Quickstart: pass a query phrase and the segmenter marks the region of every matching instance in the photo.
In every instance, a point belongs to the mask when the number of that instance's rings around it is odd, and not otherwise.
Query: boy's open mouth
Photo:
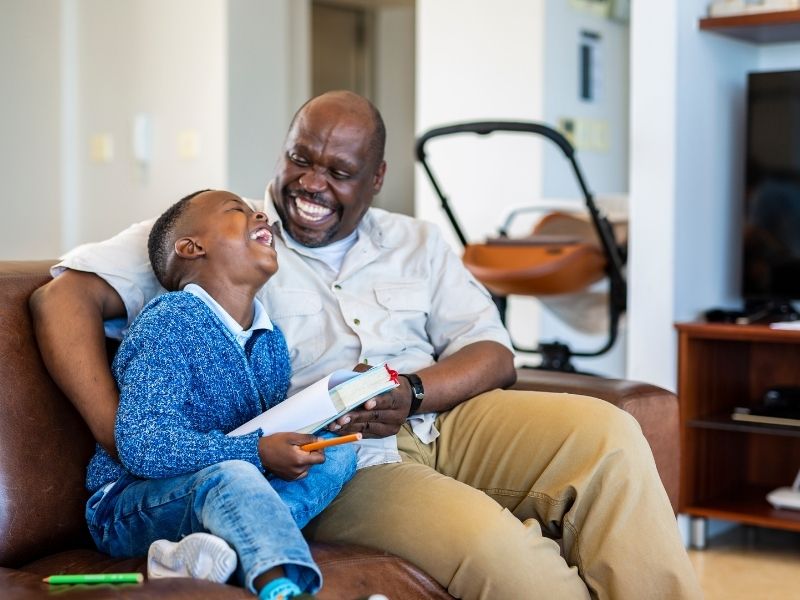
[[[271,230],[267,226],[262,226],[250,233],[250,239],[264,245],[268,246],[272,246],[273,236]]]

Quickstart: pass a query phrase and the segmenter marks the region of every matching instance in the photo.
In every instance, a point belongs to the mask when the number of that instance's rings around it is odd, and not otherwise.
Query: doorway
[[[311,7],[311,87],[314,95],[337,89],[354,91],[370,99],[383,115],[387,131],[386,159],[387,172],[382,192],[375,198],[374,205],[392,211],[412,215],[414,211],[415,71],[415,0],[313,0]]]

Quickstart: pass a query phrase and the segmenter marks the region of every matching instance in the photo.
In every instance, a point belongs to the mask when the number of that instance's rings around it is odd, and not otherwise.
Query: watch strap
[[[425,395],[423,384],[419,376],[414,373],[410,373],[406,374],[399,374],[399,376],[405,378],[409,383],[411,387],[411,404],[409,410],[408,417],[409,417],[416,413],[420,406]]]

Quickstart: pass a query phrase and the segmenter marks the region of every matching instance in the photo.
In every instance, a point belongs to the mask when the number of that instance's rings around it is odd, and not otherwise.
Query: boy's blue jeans
[[[326,463],[313,466],[303,479],[289,482],[275,478],[269,480],[251,463],[236,460],[219,463],[190,474],[165,479],[143,480],[126,474],[106,494],[99,490],[87,501],[86,518],[97,548],[113,556],[140,556],[146,554],[151,543],[157,539],[179,540],[190,533],[209,532],[227,541],[235,550],[239,559],[238,576],[247,589],[254,592],[253,579],[274,566],[283,566],[287,576],[305,591],[315,592],[322,586],[322,577],[300,530],[330,503],[355,472],[355,452],[349,444],[326,449]]]

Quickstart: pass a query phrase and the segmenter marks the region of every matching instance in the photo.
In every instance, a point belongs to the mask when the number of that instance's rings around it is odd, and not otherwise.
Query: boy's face
[[[186,237],[194,239],[203,252],[203,259],[205,263],[234,283],[264,283],[278,270],[277,253],[273,246],[272,230],[264,213],[254,211],[239,197],[229,192],[212,190],[199,194],[191,200],[184,228],[187,233]]]

